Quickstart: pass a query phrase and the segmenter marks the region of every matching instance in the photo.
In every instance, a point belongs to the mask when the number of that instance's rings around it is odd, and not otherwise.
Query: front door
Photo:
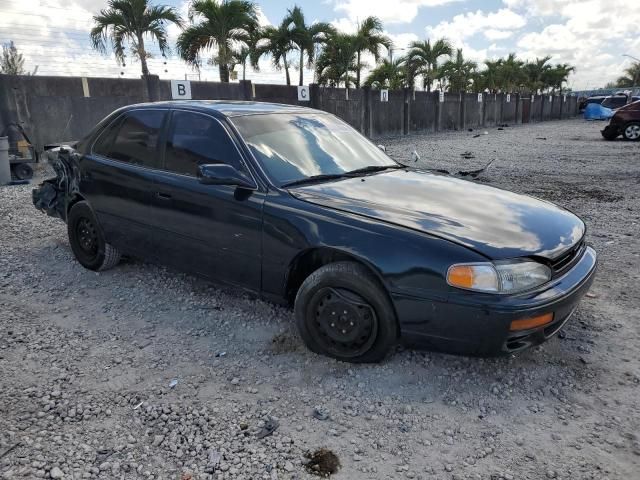
[[[107,128],[97,139],[90,153],[86,154],[81,161],[81,190],[92,207],[103,230],[107,241],[123,251],[153,259],[150,230],[151,201],[154,182],[154,172],[159,166],[159,137],[168,111],[159,109],[140,109],[127,112]]]
[[[173,111],[166,138],[162,171],[155,174],[155,185],[152,200],[152,219],[156,232],[159,253],[163,262],[204,275],[223,282],[244,287],[257,292],[261,287],[261,247],[262,209],[265,193],[258,190],[250,190],[224,185],[203,185],[197,178],[198,166],[202,164],[226,163],[248,173],[237,147],[226,128],[218,119],[202,113],[183,111]]]

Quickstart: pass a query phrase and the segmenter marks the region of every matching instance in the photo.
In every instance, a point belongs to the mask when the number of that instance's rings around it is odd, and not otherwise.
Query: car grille
[[[585,247],[583,239],[570,249],[565,252],[557,259],[552,262],[550,266],[551,266],[554,275],[560,274],[572,266],[580,257],[584,250]]]

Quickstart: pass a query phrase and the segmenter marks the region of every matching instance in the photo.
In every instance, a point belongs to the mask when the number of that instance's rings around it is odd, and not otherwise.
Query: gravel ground
[[[313,355],[301,345],[289,311],[174,271],[132,260],[104,273],[87,272],[72,259],[64,224],[33,209],[30,198],[32,186],[0,187],[0,478],[203,479],[315,479],[306,469],[305,453],[326,447],[338,456],[341,467],[334,479],[632,479],[640,472],[640,313],[639,269],[640,143],[602,141],[598,131],[602,124],[575,120],[497,129],[386,139],[388,151],[398,159],[408,159],[415,148],[423,165],[454,170],[476,168],[495,158],[492,167],[479,181],[548,199],[578,212],[589,225],[589,240],[600,253],[601,267],[594,286],[560,336],[517,357],[478,359],[400,349],[381,365],[349,365]]]

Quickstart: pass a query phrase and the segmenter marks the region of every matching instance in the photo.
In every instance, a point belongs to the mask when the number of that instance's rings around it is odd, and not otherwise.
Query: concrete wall
[[[513,93],[508,104],[504,94],[483,94],[482,102],[478,102],[478,94],[445,93],[443,102],[439,102],[439,93],[406,90],[390,91],[387,102],[381,102],[379,90],[332,88],[310,85],[310,102],[298,102],[296,86],[253,84],[249,81],[234,83],[203,82],[191,81],[192,99],[256,100],[312,107],[335,114],[369,137],[375,137],[492,126],[503,123],[521,123],[523,119],[523,100]],[[154,76],[144,79],[92,78],[0,75],[0,131],[9,122],[20,122],[39,149],[45,144],[82,138],[100,120],[119,107],[151,100],[167,100],[171,98],[170,82]],[[552,101],[546,96],[535,96],[530,108],[528,120],[532,122],[577,116],[577,97],[555,96]]]
[[[435,132],[438,127],[438,110],[439,106],[438,99],[438,93],[419,91],[414,91],[413,94],[410,112],[410,123],[409,128],[411,132],[420,133]]]

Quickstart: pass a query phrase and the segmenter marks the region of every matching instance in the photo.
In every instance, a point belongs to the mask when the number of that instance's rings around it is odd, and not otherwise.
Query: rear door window
[[[158,141],[166,114],[165,110],[134,110],[126,113],[121,121],[114,138],[110,143],[107,134],[104,146],[96,144],[94,151],[110,158],[124,162],[149,167],[158,167]],[[102,153],[99,149],[103,148]]]
[[[214,118],[205,114],[193,112],[175,111],[173,114],[166,143],[164,169],[173,172],[185,175],[197,176],[199,165],[210,164],[228,164],[239,170],[243,169],[239,153],[229,134],[222,124]]]

